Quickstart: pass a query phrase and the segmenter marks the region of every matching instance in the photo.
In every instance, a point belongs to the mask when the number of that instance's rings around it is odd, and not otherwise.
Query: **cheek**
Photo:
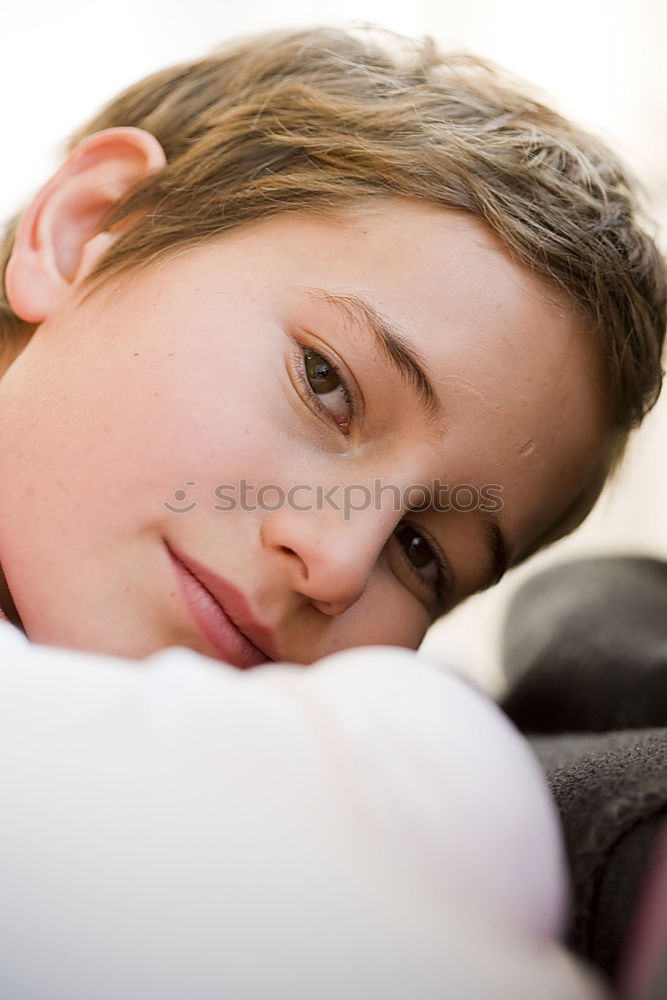
[[[344,649],[348,647],[377,644],[395,646],[416,650],[421,643],[431,622],[429,615],[419,601],[413,598],[388,569],[383,569],[377,566],[366,590],[359,600],[342,615],[338,617],[331,635],[327,636],[326,649],[317,655],[322,655],[330,649]]]

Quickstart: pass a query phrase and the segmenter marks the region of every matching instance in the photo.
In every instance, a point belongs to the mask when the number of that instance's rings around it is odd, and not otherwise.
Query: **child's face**
[[[0,562],[27,634],[38,642],[140,657],[171,644],[225,658],[225,646],[215,648],[193,616],[168,547],[216,573],[244,594],[254,616],[273,632],[257,641],[274,657],[303,663],[352,645],[391,644],[416,648],[440,609],[429,537],[441,548],[451,579],[444,602],[449,607],[493,581],[500,564],[491,519],[497,517],[510,561],[518,560],[574,500],[595,466],[606,434],[594,353],[583,325],[552,288],[512,262],[482,225],[464,215],[398,199],[369,202],[368,209],[334,223],[303,216],[268,219],[98,291],[83,303],[77,293],[43,323],[0,382]],[[369,334],[313,290],[364,297],[396,328],[421,360],[443,410],[430,421],[421,409],[414,382],[404,379]],[[470,486],[502,510],[397,510],[393,495],[440,481],[440,500],[470,506]],[[337,365],[353,398],[351,414],[340,380],[320,355]],[[394,485],[375,500],[376,482]],[[307,395],[314,387],[322,410]]]

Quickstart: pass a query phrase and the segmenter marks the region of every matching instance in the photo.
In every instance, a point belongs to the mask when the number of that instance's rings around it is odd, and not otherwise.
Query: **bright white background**
[[[444,48],[465,48],[491,58],[544,88],[561,110],[605,135],[640,175],[649,192],[651,210],[666,232],[667,222],[667,7],[662,0],[564,0],[550,5],[529,0],[411,0],[399,3],[388,0],[282,0],[279,5],[262,0],[187,0],[118,0],[86,3],[81,0],[2,0],[0,47],[0,92],[2,96],[2,160],[0,192],[0,220],[10,217],[57,164],[60,142],[120,88],[163,66],[204,53],[219,42],[239,34],[271,28],[368,20],[407,34],[432,34]],[[635,439],[625,467],[585,525],[571,537],[513,573],[495,590],[472,599],[432,629],[423,648],[464,665],[494,692],[501,687],[497,648],[499,626],[509,594],[540,565],[584,552],[619,551],[667,554],[667,393]]]

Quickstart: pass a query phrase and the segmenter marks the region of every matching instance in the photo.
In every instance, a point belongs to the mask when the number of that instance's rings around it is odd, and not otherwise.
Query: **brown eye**
[[[437,561],[437,556],[425,538],[410,524],[403,523],[396,528],[395,533],[414,568],[422,569]]]
[[[338,373],[329,361],[321,355],[311,350],[306,350],[304,354],[306,374],[309,383],[313,391],[320,396],[332,392],[341,387],[342,383]]]
[[[348,435],[349,427],[355,412],[353,401],[345,380],[334,363],[320,353],[310,348],[300,345],[299,350],[300,359],[296,371],[297,377],[305,392],[317,409],[335,422],[344,435]]]
[[[452,580],[451,572],[445,559],[436,543],[432,542],[427,534],[408,522],[402,520],[395,529],[394,534],[403,552],[404,560],[420,581],[433,589],[437,594],[441,605],[446,601],[447,595],[451,588]]]

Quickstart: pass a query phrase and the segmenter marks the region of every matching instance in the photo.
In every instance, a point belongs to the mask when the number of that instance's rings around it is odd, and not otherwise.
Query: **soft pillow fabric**
[[[0,996],[9,1000],[269,1000],[601,1000],[607,994],[598,977],[572,958],[559,940],[564,915],[565,861],[554,803],[531,750],[493,702],[462,678],[407,650],[371,646],[335,653],[308,667],[276,663],[243,672],[180,647],[169,648],[138,662],[31,644],[16,628],[0,623]]]

